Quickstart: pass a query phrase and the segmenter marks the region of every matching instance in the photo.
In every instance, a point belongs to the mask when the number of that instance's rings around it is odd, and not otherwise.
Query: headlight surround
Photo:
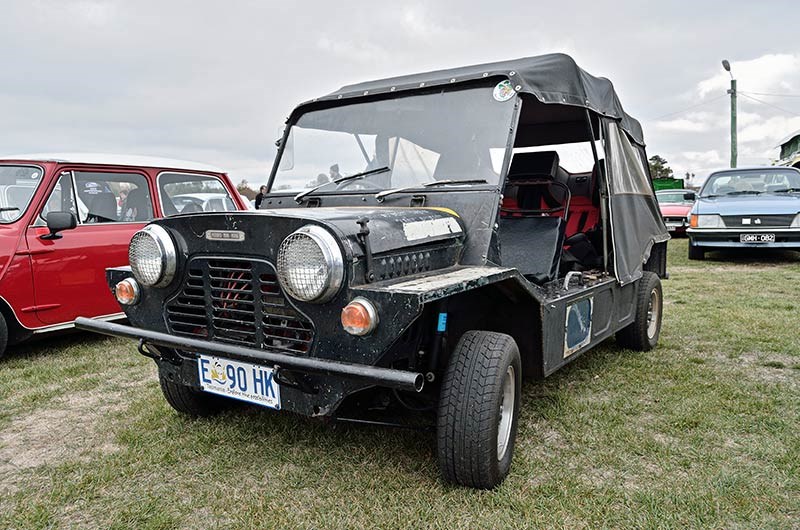
[[[692,214],[691,227],[704,229],[717,229],[726,228],[726,225],[720,215],[716,214]]]
[[[168,285],[175,276],[176,266],[176,250],[175,245],[167,230],[158,225],[149,225],[134,234],[129,245],[129,261],[134,277],[140,284],[150,287],[162,287]]]
[[[790,225],[790,228],[800,228],[800,213],[798,213],[795,217]]]
[[[276,268],[281,287],[293,298],[306,302],[322,303],[333,297],[341,287],[344,276],[344,267],[343,256],[337,241],[329,231],[317,225],[305,225],[285,238],[279,248]]]

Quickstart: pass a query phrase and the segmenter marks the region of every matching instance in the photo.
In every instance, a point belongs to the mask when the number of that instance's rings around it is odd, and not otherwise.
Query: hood
[[[800,212],[800,194],[775,194],[752,195],[726,196],[710,198],[698,198],[693,212],[705,214],[735,215],[746,214],[758,215],[783,214],[795,214]]]
[[[322,225],[334,233],[356,257],[362,254],[362,245],[359,239],[360,226],[357,221],[366,219],[372,253],[376,255],[435,243],[462,243],[465,237],[464,225],[456,213],[446,209],[424,208],[389,208],[352,207],[310,208],[305,207],[268,210],[227,212],[180,215],[161,219],[156,222],[181,234],[189,252],[251,252],[268,256],[275,252],[285,237],[306,224]],[[236,230],[242,232],[242,241],[209,241],[205,234],[210,230]]]
[[[670,204],[660,205],[660,210],[663,216],[686,216],[693,207],[693,203],[686,203],[684,204]]]
[[[324,208],[298,208],[267,210],[259,210],[256,214],[277,217],[301,219],[328,225],[338,230],[342,236],[354,246],[359,248],[358,233],[362,230],[358,222],[363,219],[368,220],[367,226],[370,232],[370,245],[373,253],[377,254],[414,246],[464,238],[464,227],[457,214],[451,210],[435,208],[393,208],[347,207]]]

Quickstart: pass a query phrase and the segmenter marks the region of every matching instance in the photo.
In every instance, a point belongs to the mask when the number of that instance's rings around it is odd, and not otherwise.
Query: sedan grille
[[[176,334],[237,344],[250,347],[300,354],[309,354],[313,340],[314,332],[311,322],[289,305],[278,283],[272,264],[255,260],[195,258],[189,263],[181,290],[166,304],[166,320],[170,331]]]
[[[728,228],[734,228],[745,227],[749,228],[770,227],[789,227],[796,214],[770,214],[768,215],[735,215],[723,216],[723,220]]]

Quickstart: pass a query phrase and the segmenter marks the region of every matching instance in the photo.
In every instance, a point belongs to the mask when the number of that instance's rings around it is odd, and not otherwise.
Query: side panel
[[[543,306],[543,339],[542,372],[546,377],[578,357],[584,352],[596,346],[632,321],[634,314],[634,300],[639,281],[621,287],[615,281],[608,281],[603,284],[570,293],[565,296],[547,301]]]

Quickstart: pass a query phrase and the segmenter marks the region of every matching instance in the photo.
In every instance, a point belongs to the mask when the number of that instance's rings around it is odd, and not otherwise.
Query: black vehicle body
[[[78,326],[103,333],[140,339],[140,351],[156,359],[161,378],[190,388],[199,389],[197,353],[216,355],[274,367],[281,394],[280,408],[310,416],[339,417],[342,404],[375,395],[404,396],[436,405],[454,348],[470,329],[511,336],[518,347],[524,374],[544,378],[607,338],[636,324],[642,278],[666,277],[666,233],[649,179],[641,127],[623,111],[609,81],[590,76],[565,55],[551,55],[360,84],[301,105],[290,115],[261,211],[179,216],[156,222],[169,233],[177,249],[174,279],[165,287],[143,288],[137,304],[123,306],[132,326],[121,326],[81,319]],[[418,186],[382,195],[366,190],[330,189],[295,200],[296,193],[277,190],[275,182],[292,128],[306,113],[402,98],[418,93],[447,95],[463,87],[494,88],[495,103],[509,105],[506,139],[496,181],[466,185]],[[277,278],[278,251],[286,237],[307,226],[319,227],[333,235],[342,257],[343,275],[340,288],[323,303],[303,302],[288,294]],[[576,142],[591,144],[595,168],[591,173],[567,174],[551,152],[515,156],[515,148]],[[345,333],[339,318],[343,308],[358,298],[370,300],[380,317],[376,328],[364,337]],[[548,190],[563,190],[563,201],[550,208],[540,203],[520,209],[524,189],[539,189],[541,178]],[[583,232],[583,213],[576,233],[564,237],[581,196],[597,220],[590,233]],[[128,267],[108,270],[110,288],[133,275]],[[449,478],[464,484],[490,488],[499,482],[494,474],[483,482]],[[514,174],[513,156],[533,164]],[[588,257],[572,256],[581,245],[589,245]],[[510,193],[520,200],[516,206],[504,206]],[[347,132],[349,125],[341,120],[332,126]],[[230,290],[246,294],[232,299]]]

